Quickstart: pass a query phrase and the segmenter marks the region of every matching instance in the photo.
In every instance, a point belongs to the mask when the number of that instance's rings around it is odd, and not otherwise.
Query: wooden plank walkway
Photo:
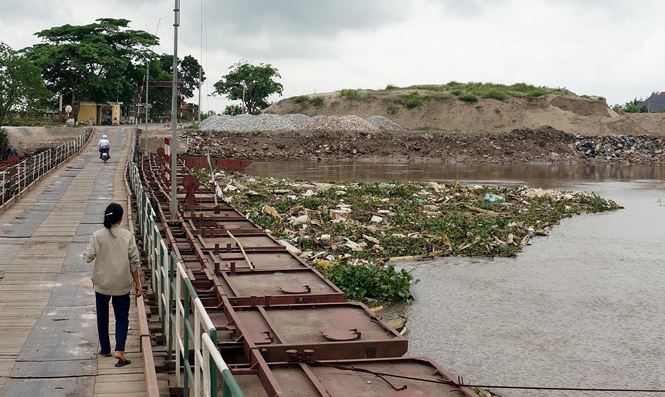
[[[132,128],[105,128],[92,137],[91,143],[75,158],[40,182],[18,202],[0,215],[0,396],[145,396],[143,361],[139,343],[139,325],[134,298],[130,312],[130,329],[127,344],[127,355],[132,361],[131,365],[115,369],[115,359],[99,357],[94,298],[90,277],[92,266],[84,262],[80,256],[91,234],[100,227],[103,210],[112,200],[126,206],[127,196],[124,180],[124,171],[132,136]],[[108,135],[113,145],[111,150],[112,160],[105,164],[99,160],[95,144],[102,131]],[[160,390],[167,391],[167,382],[162,382]],[[114,320],[110,320],[110,330],[114,329]]]

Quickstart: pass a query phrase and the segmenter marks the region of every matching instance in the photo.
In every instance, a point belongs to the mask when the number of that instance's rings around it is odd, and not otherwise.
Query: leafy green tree
[[[199,85],[199,68],[201,68],[201,84],[206,81],[205,73],[196,59],[192,55],[187,55],[179,61],[179,78],[182,82],[181,95],[185,98],[192,98],[194,95],[194,91],[198,89]]]
[[[41,69],[48,88],[55,92],[62,93],[67,101],[73,104],[75,114],[77,114],[81,99],[85,99],[100,103],[117,100],[131,103],[135,100],[145,61],[149,57],[154,55],[149,48],[158,44],[158,37],[141,30],[132,30],[128,28],[130,21],[126,19],[101,18],[90,24],[78,26],[69,24],[40,31],[35,34],[43,41],[24,50],[28,58]]]
[[[634,100],[628,102],[622,106],[622,110],[625,112],[630,113],[647,113],[648,111],[647,107],[642,104],[643,100],[635,98]]]
[[[4,43],[0,41],[0,126],[11,112],[31,112],[39,109],[44,103],[44,101],[52,96],[46,88],[41,77],[39,69],[33,65],[25,58]]]
[[[194,96],[194,91],[198,89],[199,83],[199,70],[200,64],[193,56],[188,55],[179,60],[178,77],[181,82],[179,93],[179,103],[191,98]],[[151,61],[150,68],[150,81],[172,81],[172,55],[168,54],[162,54]],[[153,106],[151,114],[155,115],[165,114],[170,112],[171,104],[171,87],[158,87],[156,88],[150,88],[150,101]],[[206,80],[205,71],[202,70],[202,75],[201,84]]]
[[[232,104],[227,106],[226,106],[224,111],[223,114],[226,115],[230,115],[234,116],[236,115],[243,114],[244,108],[243,110],[242,106]]]
[[[220,95],[225,94],[229,100],[243,100],[249,113],[253,114],[269,106],[267,99],[270,95],[275,94],[282,95],[283,89],[282,84],[274,80],[281,77],[277,69],[269,64],[265,64],[253,65],[245,61],[242,61],[230,67],[230,72],[221,78],[218,82],[214,84],[215,89],[214,94]],[[246,83],[247,88],[244,99],[242,81]]]

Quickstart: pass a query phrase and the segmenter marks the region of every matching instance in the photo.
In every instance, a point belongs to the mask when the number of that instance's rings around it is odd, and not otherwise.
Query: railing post
[[[183,302],[183,315],[185,324],[183,334],[183,365],[185,372],[183,389],[185,397],[189,396],[189,379],[187,375],[187,370],[190,369],[189,356],[189,334],[187,331],[187,324],[189,324],[189,301],[190,297],[188,287],[187,289],[185,285],[184,291],[185,290]],[[179,277],[183,277],[180,275],[180,271],[178,268],[177,272]],[[181,278],[179,284],[184,282]]]
[[[172,311],[172,305],[174,293],[172,281],[176,278],[172,276],[175,265],[175,256],[172,251],[168,254],[167,262],[167,266],[163,275],[164,279],[163,286],[165,290],[165,302],[167,317],[167,354],[170,356],[173,352],[174,326],[172,327],[171,321]]]
[[[2,176],[1,188],[0,195],[0,206],[2,203],[3,205],[5,201],[6,183],[6,176],[7,172],[6,171],[2,171],[4,172],[1,172]]]
[[[215,369],[214,371],[211,369],[216,368],[216,365],[211,357],[208,358],[209,365],[208,363],[210,369],[208,375],[209,381],[210,395],[217,397],[217,381],[219,370]],[[209,337],[215,346],[217,345],[217,331],[214,327],[208,330]]]
[[[175,367],[176,385],[179,386],[183,385],[181,377],[184,376],[186,380],[185,368],[183,364],[183,375],[180,375],[181,351],[180,341],[181,323],[182,319],[179,305],[181,294],[181,289],[180,276],[179,272],[176,272],[175,283],[176,295],[174,300],[175,302],[175,329],[173,330],[175,338]],[[184,390],[185,396],[187,395],[186,389]]]
[[[201,350],[201,342],[200,338],[201,332],[201,326],[199,316],[199,312],[194,304],[193,310],[194,316],[194,333],[192,336],[194,344],[194,386],[194,396],[200,396],[200,375],[201,367],[199,362],[198,355]]]

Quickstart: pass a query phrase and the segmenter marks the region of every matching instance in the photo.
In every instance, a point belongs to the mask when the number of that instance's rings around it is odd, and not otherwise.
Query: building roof
[[[641,105],[646,107],[649,112],[663,112],[665,109],[665,92],[661,92],[657,93],[654,93],[648,98],[641,103]]]

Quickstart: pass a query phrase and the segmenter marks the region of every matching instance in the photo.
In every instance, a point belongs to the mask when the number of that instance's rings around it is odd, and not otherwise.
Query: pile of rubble
[[[645,160],[654,159],[663,155],[665,146],[665,139],[660,137],[623,135],[615,136],[588,136],[576,135],[574,144],[577,151],[583,152],[585,158],[591,160],[607,161],[630,162],[644,162]]]
[[[201,123],[200,130],[206,132],[225,132],[236,133],[290,131],[299,131],[303,130],[312,131],[345,132],[364,132],[397,131],[402,128],[396,123],[382,116],[372,116],[365,119],[355,115],[335,116],[315,116],[311,117],[303,114],[293,114],[279,115],[271,114],[251,115],[243,114],[238,116],[222,115],[209,117]]]

